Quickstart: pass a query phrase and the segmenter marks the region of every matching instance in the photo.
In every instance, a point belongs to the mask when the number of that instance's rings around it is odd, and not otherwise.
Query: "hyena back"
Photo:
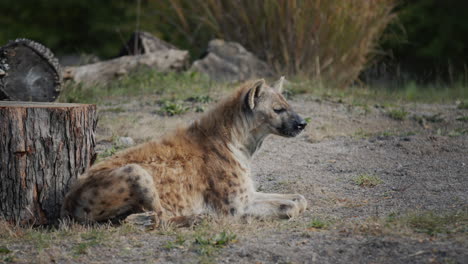
[[[273,194],[256,192],[250,174],[250,163],[253,155],[268,135],[274,134],[286,137],[294,137],[304,129],[306,122],[294,112],[281,94],[283,78],[272,89],[262,80],[249,82],[238,88],[234,94],[220,103],[216,107],[196,121],[159,141],[153,141],[131,148],[93,166],[81,176],[66,196],[62,208],[62,216],[69,216],[81,222],[119,220],[130,214],[146,211],[154,211],[157,218],[162,221],[209,213],[228,216],[247,216],[289,218],[297,216],[306,209],[307,203],[303,195],[293,194]]]

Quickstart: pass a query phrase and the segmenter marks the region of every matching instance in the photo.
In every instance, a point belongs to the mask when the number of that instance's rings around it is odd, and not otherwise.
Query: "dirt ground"
[[[302,116],[310,118],[310,123],[305,132],[295,138],[269,137],[253,160],[253,172],[258,189],[265,192],[300,193],[308,199],[309,207],[304,215],[297,219],[272,221],[227,222],[223,220],[207,220],[199,227],[189,229],[141,231],[125,226],[85,231],[96,235],[90,239],[86,236],[68,240],[55,233],[46,245],[38,248],[37,239],[5,238],[0,236],[0,245],[6,246],[9,252],[0,254],[0,260],[26,263],[31,262],[84,263],[348,263],[468,263],[468,120],[468,109],[457,109],[456,105],[442,105],[411,103],[402,105],[356,104],[311,97],[295,98],[290,102]],[[190,121],[200,114],[192,112],[174,117],[165,117],[157,113],[156,99],[147,98],[114,105],[100,106],[100,119],[98,127],[98,150],[103,153],[109,152],[118,136],[131,136],[138,143],[153,137],[158,137],[176,126]],[[402,121],[388,113],[404,110]],[[432,221],[438,222],[428,229],[421,224]],[[85,244],[83,252],[78,247],[87,241],[97,241],[93,244]],[[459,219],[447,224],[442,220],[450,217]],[[361,182],[367,177],[375,182]],[[227,237],[223,237],[223,231],[227,232]]]

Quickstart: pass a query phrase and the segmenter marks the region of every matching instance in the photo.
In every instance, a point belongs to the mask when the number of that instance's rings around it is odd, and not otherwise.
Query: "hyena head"
[[[255,81],[248,91],[245,97],[245,104],[247,109],[251,114],[251,119],[257,128],[267,133],[270,133],[286,137],[293,137],[299,134],[307,125],[306,121],[296,113],[288,103],[281,93],[284,79],[282,76],[281,79],[272,87],[268,86],[263,79],[261,80]]]

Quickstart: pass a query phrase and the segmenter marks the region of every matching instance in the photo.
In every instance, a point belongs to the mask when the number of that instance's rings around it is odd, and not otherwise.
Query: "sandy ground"
[[[64,243],[54,239],[46,249],[35,249],[33,242],[23,241],[9,242],[8,248],[16,252],[15,261],[24,262],[92,263],[194,263],[203,262],[226,263],[468,263],[468,129],[468,122],[456,119],[468,115],[468,110],[457,109],[455,105],[406,104],[402,106],[356,105],[315,98],[294,98],[291,103],[299,113],[311,120],[305,132],[295,138],[269,137],[254,158],[253,171],[257,188],[263,192],[300,193],[308,199],[309,207],[304,215],[297,219],[246,223],[228,223],[212,220],[197,228],[166,231],[117,231],[110,235],[111,240],[87,247],[85,254],[72,254],[76,242]],[[143,102],[136,100],[123,104],[102,106],[98,128],[98,150],[102,152],[109,148],[118,136],[130,136],[138,142],[157,137],[178,125],[196,118],[199,113],[189,113],[176,117],[165,117],[156,113],[157,107],[150,98]],[[391,217],[400,217],[429,211],[437,215],[464,213],[463,217],[456,232],[429,235],[390,221]],[[203,246],[195,239],[201,235],[217,233],[226,230],[236,235],[225,247],[208,246],[213,252],[203,252]],[[364,187],[357,184],[356,178],[366,174],[379,179],[379,184],[373,187]],[[405,120],[393,120],[387,113],[393,108],[398,109],[404,108],[408,113]],[[312,224],[317,219],[326,224],[322,227]]]

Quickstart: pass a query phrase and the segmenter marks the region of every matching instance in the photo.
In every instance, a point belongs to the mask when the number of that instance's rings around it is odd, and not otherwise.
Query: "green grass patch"
[[[78,103],[105,103],[105,100],[119,98],[124,101],[131,97],[154,95],[158,96],[162,100],[183,100],[188,98],[192,98],[198,102],[208,102],[212,98],[206,95],[224,90],[230,85],[226,84],[214,83],[205,76],[194,72],[172,73],[160,73],[147,68],[141,68],[117,80],[112,81],[105,85],[101,84],[88,87],[78,84],[69,82],[64,87],[58,99],[59,102]]]
[[[321,229],[325,229],[329,227],[330,226],[330,222],[317,218],[314,218],[308,225],[309,228]]]
[[[205,103],[209,103],[215,100],[208,95],[196,95],[198,96],[193,96],[186,99],[186,101],[192,102]]]
[[[389,117],[395,120],[401,121],[406,119],[409,113],[403,109],[392,109],[388,111],[387,114]]]
[[[186,242],[186,238],[181,234],[178,234],[176,237],[175,241],[168,241],[163,247],[167,249],[179,248],[183,248],[184,243]]]
[[[191,109],[189,107],[185,107],[183,104],[175,102],[169,101],[163,101],[161,105],[161,107],[158,112],[163,115],[170,116],[180,115],[185,113]]]
[[[393,137],[391,136],[400,137],[405,137],[410,136],[418,134],[417,133],[413,131],[397,131],[389,130],[378,132],[372,132],[374,133],[364,131],[361,127],[360,129],[355,132],[354,131],[353,137],[358,139],[362,139],[374,137]]]
[[[366,174],[362,174],[353,178],[353,182],[357,185],[363,187],[374,187],[378,185],[383,183],[383,182],[378,176]]]
[[[427,234],[433,236],[440,234],[453,234],[468,233],[468,211],[462,211],[446,213],[435,212],[429,211],[431,212],[414,213],[402,216],[397,216],[395,213],[388,216],[386,221],[388,227],[392,228],[396,226],[405,226],[409,228],[414,232]]]
[[[40,251],[44,249],[49,248],[52,243],[54,239],[54,233],[47,230],[41,229],[33,229],[28,232],[27,233],[25,237],[24,237],[26,241],[29,241],[36,246],[34,247]]]
[[[204,234],[199,234],[195,236],[195,244],[198,245],[198,252],[203,255],[212,255],[213,251],[214,251],[219,248],[221,248],[229,244],[230,243],[234,242],[237,236],[235,234],[228,231],[223,231],[221,232],[211,236]]]
[[[468,109],[468,101],[460,101],[462,102],[458,103],[457,108],[460,109]]]
[[[315,80],[305,80],[300,78],[290,77],[291,81],[287,87],[293,95],[307,93],[314,96],[339,103],[348,103],[348,104],[365,108],[366,105],[374,105],[378,108],[384,108],[393,107],[401,103],[408,102],[439,103],[448,103],[452,104],[456,101],[461,101],[458,105],[459,109],[466,109],[468,106],[468,88],[466,84],[458,83],[448,86],[444,84],[419,85],[413,82],[410,82],[397,89],[380,87],[351,86],[341,89],[319,85]]]
[[[99,110],[103,112],[118,113],[126,112],[126,110],[121,107],[113,107],[109,108],[106,108]]]
[[[458,128],[454,129],[448,132],[447,135],[450,137],[455,137],[464,135],[468,134],[468,129],[462,128]]]
[[[125,146],[114,145],[109,148],[105,149],[103,152],[98,155],[96,162],[100,161],[117,153],[117,152],[126,148]]]
[[[99,245],[104,241],[105,231],[93,229],[92,229],[88,232],[84,233],[80,235],[80,242],[76,244],[73,248],[73,252],[75,255],[79,255],[86,254],[89,252],[89,248]]]
[[[8,254],[12,252],[13,251],[9,250],[6,246],[0,246],[0,254]]]
[[[457,121],[468,122],[468,116],[461,116],[459,117],[456,118]]]

